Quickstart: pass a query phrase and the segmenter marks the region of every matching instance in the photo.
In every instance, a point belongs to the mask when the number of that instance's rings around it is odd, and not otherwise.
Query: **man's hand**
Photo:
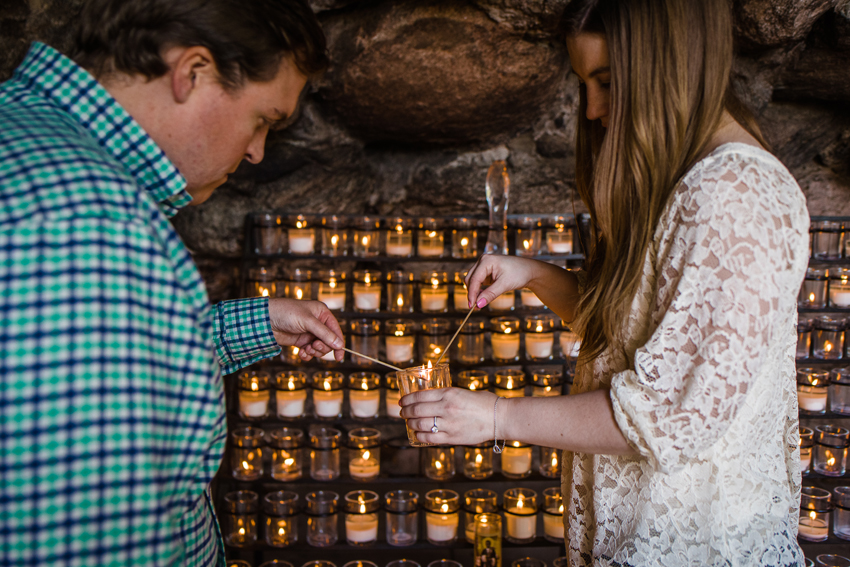
[[[268,300],[271,324],[276,341],[282,346],[299,346],[301,357],[305,360],[322,356],[334,349],[336,361],[343,361],[344,352],[340,350],[344,345],[343,333],[337,321],[325,304],[317,301],[306,301],[290,299],[273,298]]]

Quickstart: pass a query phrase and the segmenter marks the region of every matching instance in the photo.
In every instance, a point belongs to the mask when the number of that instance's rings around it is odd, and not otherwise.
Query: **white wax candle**
[[[824,519],[816,518],[812,518],[808,516],[801,516],[799,519],[798,533],[801,538],[811,541],[822,541],[828,539],[828,522]],[[804,513],[806,511],[800,511]]]
[[[572,234],[570,232],[562,231],[551,231],[547,233],[547,246],[550,254],[571,254],[573,250]]]
[[[318,299],[319,301],[324,303],[331,310],[343,310],[345,306],[345,293],[343,289],[326,287],[323,283],[319,290]]]
[[[829,294],[829,302],[831,306],[840,307],[850,307],[850,286],[840,286],[830,283]]]
[[[414,336],[387,336],[385,342],[387,359],[391,362],[402,363],[412,360],[414,356]]]
[[[544,526],[544,531],[545,535],[553,539],[563,539],[564,535],[563,514],[558,508],[554,508],[543,514]]]
[[[342,390],[335,390],[329,391],[313,390],[313,401],[316,414],[320,417],[337,417],[341,412],[343,401],[343,394]]]
[[[447,309],[448,299],[448,291],[444,288],[423,287],[420,291],[421,306],[423,311],[432,312],[444,311]]]
[[[455,310],[460,311],[467,311],[469,308],[468,301],[468,297],[467,290],[457,286],[456,285],[453,296],[454,295],[453,299],[454,305]]]
[[[299,417],[304,413],[304,409],[307,396],[307,391],[304,389],[290,391],[284,390],[276,390],[276,409],[278,417],[291,418]]]
[[[808,471],[811,461],[812,453],[812,449],[810,448],[800,449],[800,468],[802,474]]]
[[[519,335],[514,333],[507,334],[503,333],[493,332],[491,335],[491,345],[494,358],[504,360],[513,360],[518,356],[520,345]]]
[[[536,535],[536,514],[526,515],[517,515],[521,512],[528,510],[525,508],[512,507],[507,509],[505,514],[507,526],[507,535],[515,539],[522,540],[533,539]]]
[[[427,539],[436,542],[447,542],[453,540],[457,535],[457,530],[459,522],[459,516],[457,513],[445,514],[441,514],[426,512]]]
[[[401,395],[399,390],[386,389],[386,394],[385,400],[386,408],[386,412],[388,417],[400,418],[400,406],[398,405]]]
[[[408,233],[399,233],[395,231],[389,231],[387,235],[386,250],[387,255],[392,256],[401,256],[405,257],[412,254],[412,236]]]
[[[554,333],[526,333],[525,338],[526,352],[529,358],[548,358],[552,356],[554,337]]]
[[[298,254],[310,254],[313,252],[315,243],[315,237],[313,229],[289,229],[288,233],[289,237],[289,249],[291,253]]]
[[[475,528],[474,515],[467,512],[466,515],[469,520],[466,524],[465,529],[465,538],[469,543],[474,545],[475,539]]]
[[[442,234],[430,233],[419,238],[418,243],[418,252],[421,257],[430,257],[441,256],[444,251],[444,240]]]
[[[798,406],[805,411],[821,413],[826,411],[827,397],[827,388],[815,388],[807,386],[798,386]]]
[[[352,478],[359,480],[367,480],[372,479],[378,476],[380,471],[380,466],[378,460],[370,457],[366,458],[360,457],[352,459],[349,463],[349,473]]]
[[[570,358],[577,358],[579,355],[581,345],[581,341],[576,333],[569,331],[562,331],[560,334],[560,344],[563,355]]]
[[[361,544],[377,541],[378,522],[378,518],[377,514],[347,514],[345,522],[346,530],[346,538],[349,542]]]
[[[359,418],[370,418],[375,416],[379,413],[380,395],[380,390],[350,390],[349,394],[349,398],[352,416]]]
[[[264,416],[267,412],[270,399],[270,394],[269,390],[250,391],[251,390],[240,390],[239,395],[239,403],[240,413],[247,417],[259,417]]]
[[[353,292],[356,309],[364,311],[377,311],[380,309],[381,297],[381,290],[379,286],[369,286],[356,284],[354,288]]]
[[[526,289],[521,289],[521,297],[522,305],[528,307],[540,307],[544,305],[542,301],[530,290]]]
[[[496,310],[508,310],[513,309],[515,301],[515,295],[513,291],[509,291],[500,295],[492,301],[489,305],[491,309]]]
[[[519,447],[505,446],[501,455],[501,465],[503,473],[505,473],[519,476],[524,475],[530,471],[532,460],[532,447]]]

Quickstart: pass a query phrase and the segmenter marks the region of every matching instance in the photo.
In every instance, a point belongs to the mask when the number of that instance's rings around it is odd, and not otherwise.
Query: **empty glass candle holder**
[[[254,249],[255,254],[262,255],[274,255],[282,253],[283,249],[283,235],[282,224],[283,218],[279,215],[268,213],[258,213],[251,215]]]
[[[459,217],[452,219],[452,257],[465,259],[476,258],[478,255],[478,241],[477,224],[474,219],[466,217]]]
[[[504,476],[511,479],[517,479],[524,478],[530,475],[532,464],[532,446],[518,441],[506,441],[506,442],[501,454],[501,469]]]
[[[382,248],[382,242],[380,228],[380,220],[374,217],[365,216],[352,221],[353,236],[352,248],[354,257],[372,257],[380,255]]]
[[[493,458],[492,443],[485,442],[480,444],[463,447],[463,475],[467,478],[475,480],[489,478],[493,473]]]
[[[513,488],[506,491],[503,496],[503,505],[506,524],[506,539],[512,543],[525,544],[533,542],[536,537],[537,515],[537,493],[529,488]]]
[[[841,555],[831,554],[818,554],[812,564],[812,567],[850,567],[850,558]],[[850,555],[850,553],[842,552],[846,555]],[[806,560],[810,562],[810,559]]]
[[[273,547],[286,547],[298,542],[298,526],[299,498],[297,493],[289,491],[277,491],[264,495],[263,500],[263,510],[265,518],[265,543]]]
[[[258,530],[257,525],[258,519],[259,495],[252,491],[237,491],[228,493],[224,497],[224,515],[222,523],[223,536],[227,544],[236,547],[245,547],[253,545],[257,540]]]
[[[345,519],[346,539],[348,544],[357,547],[372,545],[377,541],[378,531],[378,511],[380,507],[379,495],[373,491],[365,490],[355,490],[347,493],[345,497]]]
[[[292,299],[303,300],[311,300],[313,297],[312,271],[299,268],[285,270],[282,278],[279,283],[278,290],[282,292],[284,297]]]
[[[400,406],[398,405],[401,395],[399,388],[397,374],[394,370],[385,374],[385,409],[387,417],[400,418]]]
[[[423,466],[425,476],[431,479],[441,481],[445,481],[454,477],[456,473],[455,464],[455,448],[450,446],[430,446],[425,448]]]
[[[329,420],[341,418],[344,398],[344,377],[342,373],[334,371],[321,371],[313,373],[311,384],[314,413],[315,417]]]
[[[561,395],[562,391],[563,375],[563,371],[561,367],[543,367],[532,370],[532,396],[537,397],[548,397]]]
[[[264,266],[258,266],[248,270],[246,295],[253,297],[268,297],[272,298],[277,297],[277,274],[275,269]]]
[[[833,489],[833,532],[835,536],[844,540],[850,540],[850,486],[840,486]]]
[[[340,476],[340,450],[341,432],[333,428],[317,427],[310,430],[310,475],[312,479],[319,481],[332,481]]]
[[[353,288],[354,310],[360,312],[380,312],[382,296],[382,290],[381,273],[373,270],[357,270],[353,272],[354,281]]]
[[[356,372],[349,375],[349,380],[348,384],[349,392],[349,402],[351,417],[363,420],[370,420],[378,417],[380,405],[380,375],[373,372]]]
[[[385,493],[384,497],[386,514],[386,542],[394,546],[408,546],[416,543],[418,536],[418,493],[407,490],[396,490]]]
[[[338,270],[331,269],[317,272],[319,280],[317,300],[323,302],[332,311],[341,311],[345,310],[346,304],[347,282],[346,274]]]
[[[503,317],[495,317],[490,320],[490,340],[493,360],[499,363],[509,363],[519,360],[520,342],[520,321],[517,317],[509,316]]]
[[[542,314],[531,315],[526,318],[524,326],[524,333],[526,357],[531,360],[538,361],[549,360],[553,357],[555,319],[552,315]]]
[[[476,560],[476,564],[487,565],[501,565],[502,555],[502,519],[500,515],[496,513],[482,513],[475,516],[475,528],[474,551]]]
[[[436,258],[443,256],[445,249],[445,238],[441,220],[433,217],[419,218],[417,241],[417,252],[420,257]]]
[[[485,320],[474,318],[470,318],[461,329],[454,344],[453,360],[461,364],[477,364],[485,361],[485,329],[487,324]]]
[[[308,544],[315,547],[330,547],[338,542],[338,523],[339,495],[331,491],[314,491],[305,496],[307,521],[307,534],[306,539]]]
[[[828,291],[829,306],[843,308],[850,307],[850,269],[842,267],[829,268]]]
[[[846,464],[848,449],[850,442],[850,430],[834,425],[817,425],[815,429],[815,444],[813,452],[813,468],[815,472],[828,476],[834,477],[843,476],[846,471]]]
[[[801,502],[798,529],[798,538],[810,541],[825,541],[828,537],[831,512],[831,495],[829,491],[811,486],[803,486],[801,493]]]
[[[563,516],[564,510],[562,494],[559,487],[551,487],[543,490],[543,513],[544,537],[549,541],[556,543],[563,543],[564,539],[564,529]]]
[[[561,454],[558,449],[547,447],[540,447],[540,452],[539,473],[546,478],[560,478],[561,466]]]
[[[243,481],[252,481],[260,478],[264,475],[263,456],[263,447],[265,443],[265,432],[261,429],[249,426],[234,429],[230,434],[232,446],[231,461],[232,474],[235,479]]]
[[[300,418],[304,415],[307,397],[307,376],[305,372],[294,370],[287,370],[276,374],[274,379],[275,387],[275,403],[277,416],[281,419],[287,420]]]
[[[387,311],[395,313],[410,313],[414,312],[414,274],[410,272],[396,270],[387,273]]]
[[[797,338],[796,359],[808,359],[811,355],[812,323],[810,320],[804,319],[798,320],[797,329]]]
[[[314,217],[302,214],[287,216],[288,227],[287,231],[288,239],[288,253],[296,255],[310,255],[315,252],[316,234],[316,220]]]
[[[321,249],[322,255],[330,257],[339,257],[348,255],[348,246],[349,242],[348,225],[347,219],[343,217],[335,215],[322,216],[321,222],[322,228],[322,242]]]
[[[469,304],[468,291],[465,284],[465,279],[468,273],[467,271],[458,271],[454,273],[453,294],[453,303],[455,311],[466,312],[470,309]]]
[[[358,481],[370,481],[376,479],[380,473],[380,456],[381,434],[377,429],[369,428],[359,428],[349,431],[348,435],[349,455],[349,473],[352,479]]]
[[[460,371],[457,375],[456,386],[470,390],[488,390],[490,383],[490,377],[487,371],[475,369]]]
[[[304,433],[299,429],[285,427],[270,431],[268,443],[271,449],[271,477],[276,480],[284,482],[290,482],[302,478]]]
[[[839,259],[841,256],[841,247],[843,227],[842,223],[831,221],[815,221],[811,223],[810,230],[812,237],[812,254],[815,259]]]
[[[420,304],[422,312],[427,313],[443,313],[448,311],[448,288],[447,273],[436,271],[422,273],[420,287]]]
[[[517,256],[534,256],[540,253],[542,238],[541,222],[539,218],[527,216],[519,218],[515,221],[516,231],[515,247]]]
[[[798,401],[799,409],[804,412],[810,414],[821,414],[826,412],[828,392],[829,374],[827,371],[807,367],[797,368],[797,383]]]
[[[412,366],[415,360],[415,345],[416,325],[414,321],[406,319],[391,319],[384,322],[384,331],[385,355],[388,362],[401,367]]]
[[[547,252],[552,255],[573,253],[573,219],[559,215],[555,215],[546,218],[543,220]]]
[[[850,367],[844,367],[840,368],[835,368],[830,371],[830,384],[828,390],[828,405],[831,412],[843,415],[850,415]]]
[[[460,499],[458,493],[452,490],[438,489],[427,492],[424,501],[427,540],[433,545],[446,546],[454,544],[457,539],[459,520]]]
[[[802,308],[822,308],[826,306],[827,292],[827,271],[822,269],[808,268],[800,292],[798,299],[798,306]]]
[[[501,368],[495,371],[494,389],[494,393],[501,397],[508,398],[523,397],[526,383],[525,373],[521,370],[508,368]]]
[[[475,544],[476,515],[484,513],[493,514],[498,513],[497,494],[491,490],[480,488],[468,490],[464,493],[463,512],[463,524],[465,528],[465,539],[471,544]]]
[[[800,426],[799,431],[800,464],[801,474],[805,476],[809,473],[812,457],[814,441],[814,434],[813,430],[807,427]]]
[[[827,316],[820,316],[813,321],[812,342],[812,353],[814,358],[832,360],[842,358],[844,349],[844,341],[845,321],[842,319],[837,319]]]
[[[451,338],[451,324],[447,319],[437,318],[430,318],[421,322],[421,332],[419,336],[420,346],[420,354],[424,361],[435,364],[445,350]]]
[[[242,372],[239,376],[239,390],[238,394],[239,414],[243,419],[254,421],[262,420],[268,416],[271,396],[270,389],[270,378],[268,372],[251,370]]]
[[[569,328],[567,324],[562,319],[561,324],[561,330],[559,334],[559,342],[562,356],[567,359],[577,359],[579,355],[581,344],[581,338]]]
[[[410,258],[413,254],[413,233],[411,219],[398,217],[387,220],[386,239],[386,252],[387,256],[401,258]]]

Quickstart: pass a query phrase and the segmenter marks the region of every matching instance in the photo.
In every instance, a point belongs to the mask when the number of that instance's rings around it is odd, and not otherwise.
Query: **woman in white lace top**
[[[796,298],[808,260],[808,217],[802,193],[787,169],[766,150],[757,128],[728,90],[732,56],[731,23],[726,0],[572,0],[562,21],[572,66],[582,83],[577,152],[577,189],[592,216],[593,231],[584,271],[577,274],[537,261],[507,256],[483,256],[467,277],[470,300],[481,308],[505,291],[527,287],[582,335],[583,343],[571,396],[501,399],[490,393],[450,389],[420,392],[402,398],[402,414],[421,440],[443,444],[474,444],[490,439],[511,439],[564,450],[565,538],[570,565],[727,565],[778,566],[803,565],[803,556],[796,539],[800,488],[797,405],[794,377]]]

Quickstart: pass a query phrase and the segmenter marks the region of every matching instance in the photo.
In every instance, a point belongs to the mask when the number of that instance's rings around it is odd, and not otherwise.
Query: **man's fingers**
[[[309,315],[304,318],[304,324],[305,330],[313,335],[317,339],[329,347],[329,349],[339,349],[344,345],[341,336],[341,329],[338,335],[315,316]],[[338,322],[335,329],[339,329]],[[336,320],[331,318],[334,322]]]

